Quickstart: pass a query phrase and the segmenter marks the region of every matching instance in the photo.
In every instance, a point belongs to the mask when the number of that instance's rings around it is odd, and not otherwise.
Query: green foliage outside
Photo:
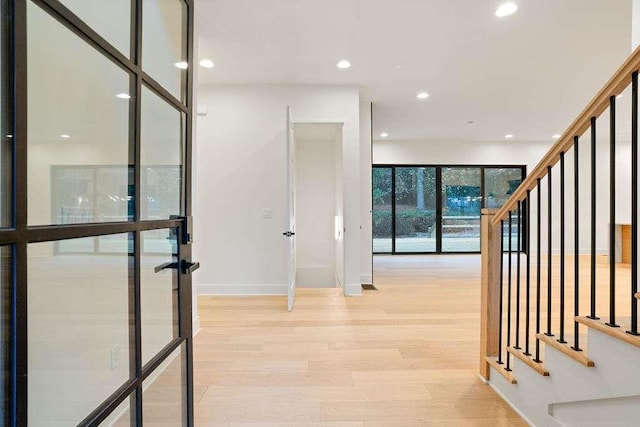
[[[435,225],[435,210],[425,210],[421,211],[415,210],[403,210],[396,213],[396,235],[400,237],[414,237],[421,233],[430,233]],[[373,235],[378,238],[389,237],[392,235],[392,213],[390,209],[388,210],[374,210],[373,215]]]

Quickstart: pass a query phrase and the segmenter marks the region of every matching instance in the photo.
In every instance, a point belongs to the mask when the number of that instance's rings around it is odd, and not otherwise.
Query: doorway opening
[[[296,185],[295,194],[296,216],[296,286],[300,288],[328,288],[344,286],[344,236],[343,215],[344,209],[343,192],[343,123],[296,123],[294,127],[295,131],[295,163]]]

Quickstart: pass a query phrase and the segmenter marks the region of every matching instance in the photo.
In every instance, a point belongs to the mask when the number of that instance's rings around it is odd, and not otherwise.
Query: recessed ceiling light
[[[176,67],[180,69],[185,70],[188,68],[188,63],[183,61],[179,62],[177,62],[173,65]]]
[[[116,95],[117,98],[124,99],[129,99],[132,97],[129,94],[125,93],[120,93]]]
[[[506,134],[505,137],[507,139],[511,139],[515,136],[512,134]]]
[[[336,65],[338,68],[343,69],[347,69],[351,67],[351,63],[347,60],[340,60]]]
[[[61,137],[59,138],[68,139],[70,138],[70,135],[66,134],[60,134],[59,136]]]
[[[426,92],[421,92],[416,95],[417,98],[423,100],[423,99],[427,99],[430,95]]]
[[[200,66],[204,68],[213,68],[214,66],[214,62],[209,59],[202,59],[199,63]]]
[[[385,138],[387,138],[389,136],[388,133],[383,132],[383,133],[380,134],[380,137]]]
[[[556,134],[554,136],[553,134],[553,139],[559,139],[561,136],[562,135]]]
[[[507,2],[498,7],[498,8],[495,13],[496,16],[502,18],[500,17],[505,17],[510,15],[516,12],[518,8],[518,7],[515,3],[511,2]]]

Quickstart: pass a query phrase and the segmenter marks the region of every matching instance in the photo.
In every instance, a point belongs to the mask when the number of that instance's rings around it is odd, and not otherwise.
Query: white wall
[[[374,143],[374,164],[484,164],[527,165],[527,172],[531,172],[537,163],[552,146],[554,142],[533,142],[503,141],[493,142],[453,141],[442,142],[377,140]],[[596,221],[596,243],[597,253],[608,253],[609,193],[609,140],[599,134],[596,157],[597,169],[596,198],[597,202]],[[579,183],[580,199],[579,248],[581,253],[590,253],[590,206],[591,202],[590,187],[590,142],[588,137],[582,137],[579,147],[579,157],[580,179]],[[630,142],[620,141],[617,143],[616,164],[616,222],[630,223]],[[566,253],[572,253],[574,245],[573,196],[573,169],[574,159],[572,150],[565,155],[565,201]],[[559,252],[560,220],[560,195],[559,164],[552,169],[552,214],[554,218],[552,236],[552,251]],[[542,182],[541,224],[542,232],[541,241],[544,253],[547,246],[547,182],[545,178]],[[531,193],[532,200],[531,213],[531,224],[535,225],[537,217],[536,203],[537,191]],[[532,233],[531,240],[532,248],[537,244],[535,233]],[[602,133],[606,135],[605,128]]]
[[[320,139],[296,139],[296,271],[296,287],[334,287],[336,279],[335,231],[334,220],[336,213],[336,197],[337,189],[336,170],[339,166],[336,161],[336,149],[342,150],[341,139],[326,140]],[[342,129],[338,125],[340,134]]]
[[[373,250],[372,243],[372,180],[371,175],[372,153],[372,139],[371,126],[372,122],[371,111],[371,103],[360,103],[360,136],[361,156],[360,160],[361,200],[361,217],[360,280],[362,284],[372,284],[372,254]]]
[[[229,86],[199,86],[199,103],[207,105],[208,115],[198,119],[197,177],[200,202],[195,217],[197,243],[193,246],[202,265],[195,277],[201,293],[246,294],[285,294],[287,245],[282,233],[286,227],[286,197],[285,110],[288,105],[292,107],[294,123],[343,123],[343,155],[345,222],[345,294],[360,294],[359,266],[360,252],[360,162],[359,89],[353,86],[327,86],[229,85]],[[262,219],[262,208],[272,208],[273,219]]]

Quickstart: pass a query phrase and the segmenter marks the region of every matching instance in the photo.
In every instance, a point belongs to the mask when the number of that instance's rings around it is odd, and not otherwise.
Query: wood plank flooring
[[[299,290],[293,313],[286,312],[286,297],[200,297],[198,302],[202,328],[195,340],[195,356],[196,426],[523,426],[527,425],[477,376],[479,338],[480,256],[469,256],[407,257],[378,257],[375,262],[376,291],[365,291],[363,297],[345,298],[338,289]]]

